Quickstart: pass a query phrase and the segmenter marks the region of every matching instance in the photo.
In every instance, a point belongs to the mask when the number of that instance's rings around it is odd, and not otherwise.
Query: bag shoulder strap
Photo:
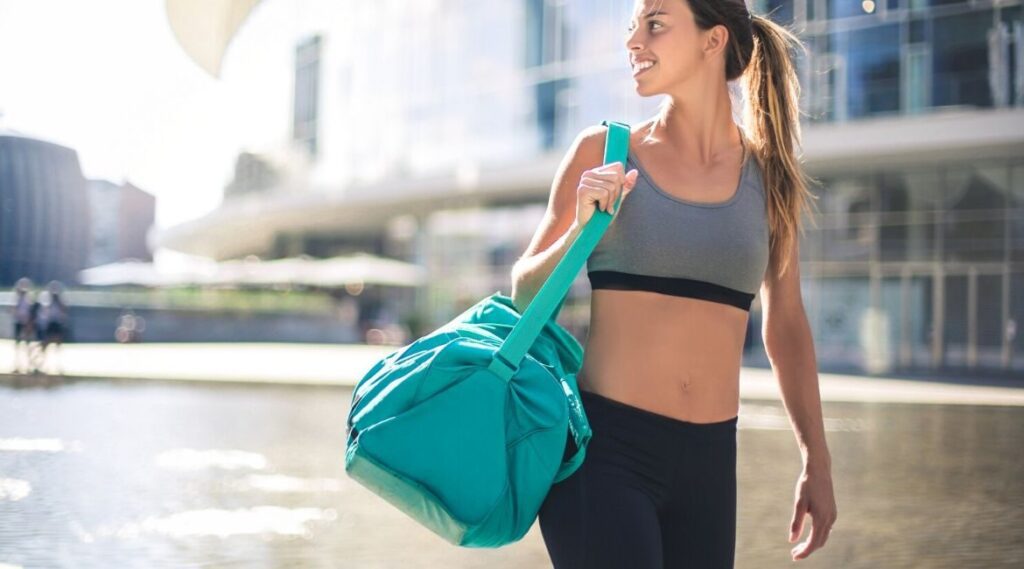
[[[608,228],[613,218],[612,214],[597,208],[594,214],[574,241],[531,302],[494,357],[490,366],[491,371],[507,380],[517,371],[521,362],[549,319],[556,318],[568,291],[582,267]],[[625,169],[631,128],[625,123],[605,120],[601,124],[608,127],[603,164],[608,164],[619,161]],[[621,192],[615,206],[616,212],[622,197]]]

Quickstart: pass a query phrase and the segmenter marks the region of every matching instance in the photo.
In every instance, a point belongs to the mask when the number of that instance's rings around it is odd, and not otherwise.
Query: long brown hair
[[[809,180],[804,173],[797,152],[800,142],[799,104],[800,86],[791,51],[805,48],[799,39],[790,31],[766,18],[750,14],[744,0],[686,0],[693,12],[697,26],[706,30],[718,25],[724,25],[729,33],[729,45],[726,56],[726,80],[743,79],[747,92],[744,123],[763,171],[768,213],[771,256],[777,260],[780,274],[784,273],[790,261],[789,252],[802,227],[801,216],[816,197],[808,189]]]

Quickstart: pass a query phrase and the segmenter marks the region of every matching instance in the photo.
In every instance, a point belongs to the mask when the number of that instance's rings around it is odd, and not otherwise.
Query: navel
[[[689,372],[686,372],[680,382],[680,386],[683,391],[689,391],[691,383],[691,377]]]

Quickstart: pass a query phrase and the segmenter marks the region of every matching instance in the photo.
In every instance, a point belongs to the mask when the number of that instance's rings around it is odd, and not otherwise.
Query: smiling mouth
[[[654,63],[649,66],[645,68],[634,71],[633,76],[633,77],[637,77],[645,73],[651,69],[657,64],[655,63]]]

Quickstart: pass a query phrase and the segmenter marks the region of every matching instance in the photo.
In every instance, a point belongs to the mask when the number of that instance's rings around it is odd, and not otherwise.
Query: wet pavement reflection
[[[351,389],[114,382],[86,382],[45,389],[0,389],[0,567],[382,567],[550,568],[537,523],[522,541],[497,550],[452,547],[347,477],[343,471],[344,428]],[[1020,457],[1024,407],[853,403],[824,404],[840,518],[826,547],[797,564],[805,567],[882,568],[1024,567],[1024,461]],[[801,459],[782,403],[744,400],[739,421],[739,519],[736,568],[793,567],[786,537]]]

